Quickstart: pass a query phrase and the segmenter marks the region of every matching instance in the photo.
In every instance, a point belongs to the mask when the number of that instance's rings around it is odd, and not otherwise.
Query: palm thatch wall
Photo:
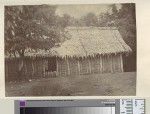
[[[98,56],[92,57],[78,58],[75,57],[71,58],[67,57],[69,58],[57,58],[57,69],[58,75],[62,76],[69,75],[82,75],[86,74],[103,73],[108,73],[123,72],[123,66],[122,55],[120,54],[116,55],[110,55]]]

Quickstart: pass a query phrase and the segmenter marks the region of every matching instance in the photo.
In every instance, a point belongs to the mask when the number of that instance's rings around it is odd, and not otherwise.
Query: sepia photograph
[[[136,61],[137,57],[136,30],[136,10],[135,3],[114,3],[112,4],[85,4],[53,5],[49,4],[35,5],[11,5],[5,6],[4,17],[4,35],[5,67],[5,93],[6,97],[27,96],[136,96]]]

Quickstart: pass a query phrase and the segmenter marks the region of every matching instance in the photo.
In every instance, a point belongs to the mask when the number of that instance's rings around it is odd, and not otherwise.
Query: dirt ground
[[[124,73],[104,74],[92,74],[88,75],[72,76],[59,77],[47,78],[38,79],[34,80],[30,80],[25,82],[10,82],[6,83],[6,96],[132,96],[136,95],[136,73],[134,72],[124,72]]]

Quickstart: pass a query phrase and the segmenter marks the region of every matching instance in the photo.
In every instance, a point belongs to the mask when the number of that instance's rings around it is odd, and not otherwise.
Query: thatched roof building
[[[122,56],[131,52],[132,51],[130,47],[125,43],[117,28],[107,27],[68,27],[67,29],[66,27],[66,32],[69,39],[64,42],[58,47],[52,48],[51,50],[43,51],[45,50],[40,50],[36,51],[30,50],[27,51],[26,56],[30,56],[29,58],[25,60],[24,67],[25,65],[24,71],[26,75],[31,76],[29,75],[36,76],[45,76],[51,74],[52,72],[56,73],[61,76],[65,75],[79,75],[83,74],[100,73],[106,73],[123,72],[123,61]],[[16,70],[12,70],[12,68],[19,68],[19,66],[13,67],[10,66],[18,65],[19,61],[17,59],[18,63],[17,64],[7,61],[11,64],[7,64],[7,67],[9,67],[5,69],[11,72],[8,74],[13,74],[12,71],[18,71]],[[40,56],[40,59],[35,57]]]
[[[66,29],[67,33],[70,39],[64,42],[60,47],[54,48],[50,51],[53,55],[57,56],[56,60],[57,66],[56,64],[57,71],[59,75],[74,75],[83,74],[96,73],[123,72],[123,64],[122,55],[130,53],[132,51],[130,47],[125,43],[117,28],[111,27],[69,27],[67,28]]]
[[[59,48],[53,48],[52,50],[54,55],[56,55],[60,57],[66,57],[64,56],[73,57],[80,57],[93,56],[99,54],[99,55],[114,54],[120,54],[127,53],[131,52],[131,48],[124,42],[122,37],[117,29],[118,28],[112,27],[69,27],[65,29],[68,33],[69,38],[70,36],[70,40],[65,41]]]

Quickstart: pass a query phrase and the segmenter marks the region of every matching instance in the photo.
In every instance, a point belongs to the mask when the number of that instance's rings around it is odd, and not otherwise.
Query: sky
[[[61,5],[57,6],[56,13],[57,15],[62,16],[64,15],[62,14],[68,14],[73,17],[78,18],[82,17],[80,16],[85,16],[86,14],[91,12],[96,14],[97,15],[101,14],[99,13],[103,13],[107,12],[111,13],[111,9],[107,3],[107,5],[103,4],[105,5],[101,4],[103,5]],[[121,4],[116,4],[118,11],[121,7]]]

